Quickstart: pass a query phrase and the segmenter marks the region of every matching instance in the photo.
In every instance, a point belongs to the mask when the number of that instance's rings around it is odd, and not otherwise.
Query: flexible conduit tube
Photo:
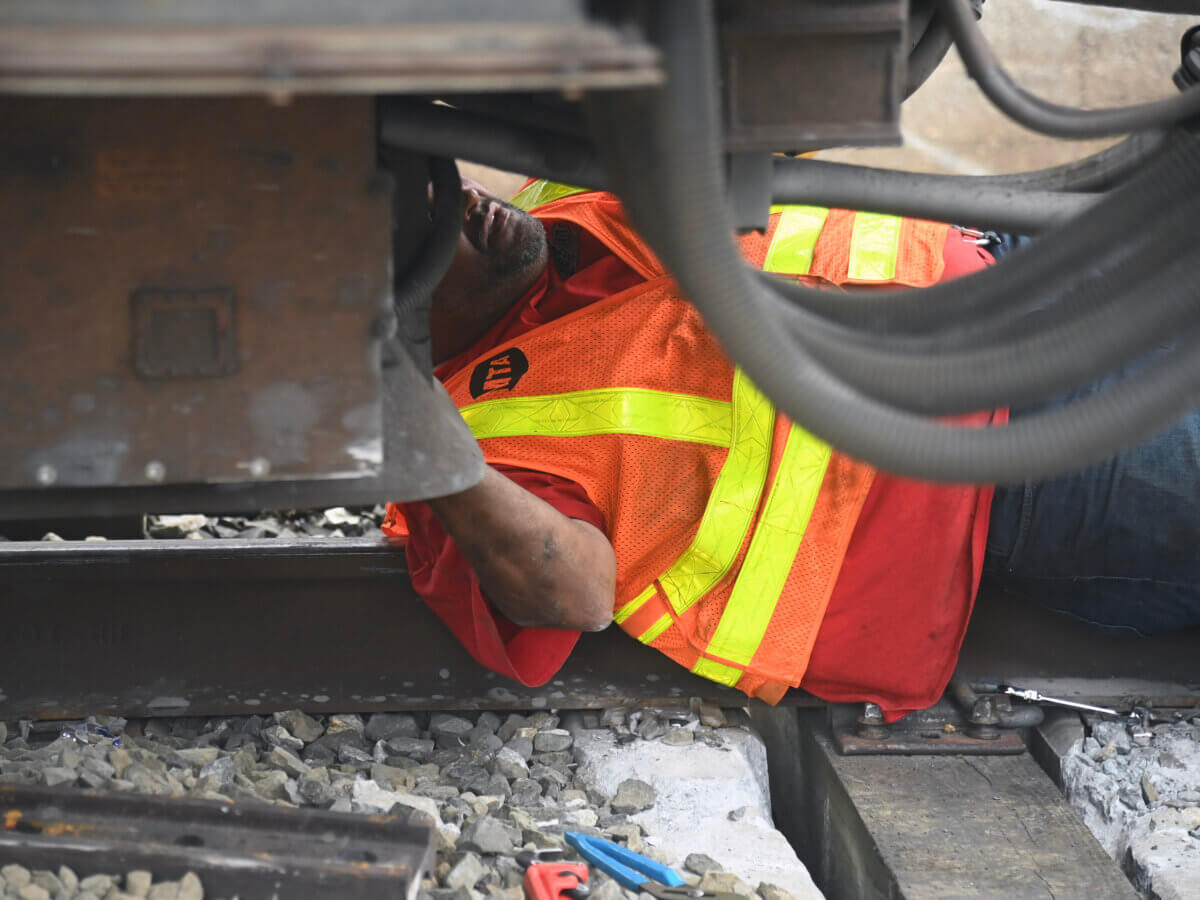
[[[590,98],[593,128],[631,215],[730,353],[786,414],[845,452],[895,472],[938,481],[1014,482],[1051,476],[1107,456],[1154,433],[1196,404],[1200,391],[1200,353],[1193,352],[1197,334],[1182,335],[1181,350],[1151,364],[1137,376],[1062,409],[1028,417],[1004,428],[979,429],[940,425],[887,407],[845,384],[788,339],[735,250],[720,176],[711,5],[703,0],[663,0],[650,6],[665,53],[669,88],[620,99],[598,95]]]
[[[1192,251],[1192,225],[1200,216],[1200,168],[1198,164],[1176,181],[1180,191],[1163,209],[1151,229],[1138,229],[1092,270],[1079,272],[1074,283],[1040,314],[1011,322],[988,322],[983,338],[969,329],[920,337],[866,334],[839,327],[794,306],[778,312],[794,338],[819,360],[854,387],[905,410],[938,414],[963,412],[1004,404],[1025,405],[1088,381],[1132,360],[1156,344],[1171,341],[1179,331],[1200,320],[1200,260]]]
[[[1144,244],[1145,231],[1160,226],[1163,212],[1179,202],[1183,178],[1196,185],[1196,169],[1200,155],[1200,142],[1194,134],[1184,134],[1156,157],[1155,165],[1103,197],[1083,216],[1075,218],[1052,239],[1039,241],[982,272],[957,282],[943,283],[920,291],[886,292],[853,290],[837,294],[773,278],[767,280],[772,295],[832,322],[859,330],[913,334],[937,334],[956,328],[979,329],[981,320],[998,315],[1009,320],[1053,306],[1055,298],[1078,282],[1080,272],[1091,275]]]
[[[1039,170],[986,176],[944,176],[947,180],[968,185],[999,186],[1032,190],[1093,192],[1107,190],[1125,179],[1136,170],[1146,164],[1169,143],[1175,134],[1165,131],[1144,131],[1130,135],[1113,145],[1069,163]]]
[[[847,383],[876,399],[905,410],[931,414],[963,413],[1002,405],[1025,406],[1046,399],[1069,388],[1085,384],[1142,355],[1147,347],[1170,342],[1182,331],[1200,322],[1200,262],[1185,257],[1159,271],[1142,286],[1143,307],[1132,316],[1127,302],[1111,303],[1077,320],[1058,327],[1033,331],[1028,337],[979,350],[935,355],[854,348],[806,334],[803,329],[791,328],[814,358],[843,376]]]
[[[1140,105],[1093,110],[1079,109],[1050,103],[1029,93],[1015,83],[1001,65],[984,37],[966,0],[939,0],[939,8],[946,26],[950,31],[969,74],[992,103],[1017,122],[1033,130],[1053,136],[1076,139],[1118,135],[1150,128],[1160,128],[1200,116],[1200,86],[1191,88],[1173,97]]]
[[[772,197],[774,203],[805,203],[823,206],[863,210],[973,225],[1027,234],[1034,234],[1080,214],[1095,202],[1096,196],[1084,193],[1026,190],[997,186],[964,184],[962,178],[951,180],[941,176],[897,171],[800,158],[775,158],[773,162]]]

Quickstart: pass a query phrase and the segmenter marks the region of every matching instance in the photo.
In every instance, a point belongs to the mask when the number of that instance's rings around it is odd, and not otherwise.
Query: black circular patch
[[[472,373],[469,388],[472,397],[477,399],[485,393],[503,390],[512,390],[529,368],[529,362],[525,354],[517,348],[510,348],[494,355],[476,366]]]

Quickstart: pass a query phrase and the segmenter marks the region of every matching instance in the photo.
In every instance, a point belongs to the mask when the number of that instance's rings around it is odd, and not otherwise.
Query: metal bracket
[[[830,725],[836,747],[841,755],[1015,755],[1025,752],[1025,743],[1016,731],[999,729],[994,739],[971,736],[968,732],[969,723],[955,705],[944,699],[933,707],[913,713],[893,723],[886,724],[877,705],[839,704],[829,706]]]

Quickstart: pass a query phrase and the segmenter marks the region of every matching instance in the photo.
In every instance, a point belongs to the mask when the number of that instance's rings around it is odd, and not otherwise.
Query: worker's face
[[[548,255],[546,237],[541,223],[534,217],[489,193],[482,185],[468,178],[462,178],[464,206],[463,228],[452,264],[433,294],[434,305],[446,311],[458,312],[474,307],[484,311],[494,309],[499,305],[510,306],[531,286],[546,266]]]

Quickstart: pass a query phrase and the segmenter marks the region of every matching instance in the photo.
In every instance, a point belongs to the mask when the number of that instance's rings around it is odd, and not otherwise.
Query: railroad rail
[[[0,634],[0,719],[66,719],[103,711],[130,716],[243,714],[299,707],[315,712],[343,710],[599,708],[637,702],[677,704],[696,696],[724,706],[745,706],[745,696],[693,675],[615,630],[584,635],[562,672],[541,688],[524,687],[479,667],[410,588],[402,549],[381,538],[280,540],[156,540],[0,543],[0,613],[6,626]],[[1014,595],[982,593],[960,657],[960,675],[979,684],[1011,683],[1059,696],[1110,706],[1200,706],[1200,658],[1195,654],[1196,634],[1188,632],[1146,638],[1099,635]],[[820,705],[819,699],[795,690],[783,702],[793,705]]]

